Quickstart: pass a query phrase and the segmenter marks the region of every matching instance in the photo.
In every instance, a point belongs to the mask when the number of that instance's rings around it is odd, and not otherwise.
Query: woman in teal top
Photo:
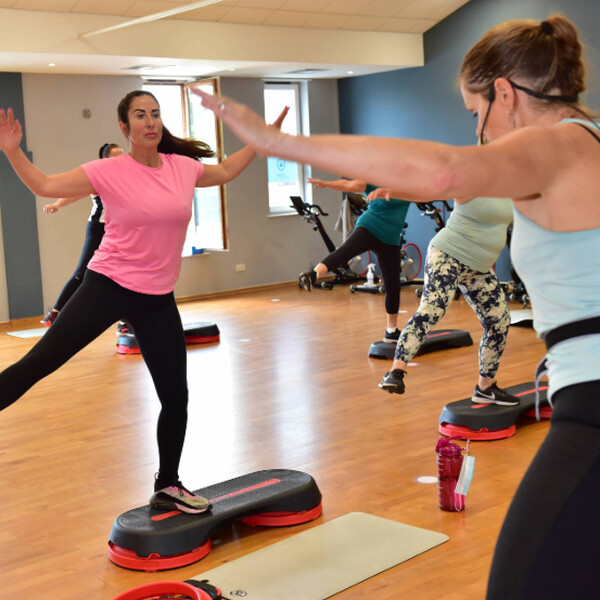
[[[553,411],[550,430],[518,488],[501,531],[493,558],[486,600],[600,598],[597,567],[600,548],[600,364],[598,349],[600,334],[600,272],[598,240],[600,233],[600,138],[596,124],[564,121],[588,116],[579,99],[586,86],[581,43],[576,29],[567,18],[555,14],[544,21],[516,20],[497,25],[469,50],[460,69],[459,80],[465,107],[477,117],[477,133],[483,145],[459,146],[416,140],[360,136],[290,136],[268,129],[263,119],[244,106],[224,98],[204,97],[203,101],[243,139],[265,155],[307,163],[326,171],[348,173],[402,193],[403,199],[456,199],[462,203],[478,197],[512,198],[517,212],[512,242],[515,263],[531,297],[535,325],[552,329],[540,331],[549,347]],[[571,237],[580,249],[566,268],[555,268],[566,239]],[[586,282],[567,277],[574,263]],[[587,286],[585,304],[577,297],[580,284]],[[574,353],[572,358],[562,354],[566,346]],[[590,361],[589,344],[594,346]]]
[[[401,248],[401,237],[410,203],[404,200],[392,199],[388,201],[381,199],[369,203],[367,209],[358,219],[352,232],[341,246],[331,253],[312,269],[300,274],[298,281],[300,286],[309,291],[318,279],[339,266],[347,264],[350,259],[367,251],[372,251],[376,254],[385,289],[386,330],[383,341],[394,344],[398,339],[400,332],[397,327],[398,312],[400,300]],[[364,181],[343,179],[331,181],[309,178],[309,182],[317,188],[325,187],[348,193],[369,193],[377,188]]]

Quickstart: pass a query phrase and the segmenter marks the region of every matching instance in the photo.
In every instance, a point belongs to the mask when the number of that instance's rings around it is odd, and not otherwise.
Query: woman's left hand
[[[284,120],[288,113],[290,108],[289,106],[285,106],[277,118],[272,124],[272,126],[276,127],[277,129],[281,129],[281,126]]]
[[[378,199],[382,198],[389,202],[390,198],[390,190],[385,188],[377,188],[368,194],[367,199],[368,202]]]

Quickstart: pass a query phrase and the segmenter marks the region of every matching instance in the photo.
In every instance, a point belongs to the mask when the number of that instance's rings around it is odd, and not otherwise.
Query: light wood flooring
[[[255,292],[179,304],[184,321],[214,321],[222,331],[220,343],[189,347],[190,417],[180,476],[192,490],[260,469],[283,468],[309,472],[323,492],[323,516],[316,521],[291,528],[253,529],[239,523],[220,532],[209,555],[200,562],[172,571],[149,573],[126,570],[109,562],[106,542],[114,519],[124,511],[148,503],[157,462],[154,428],[159,405],[141,357],[116,354],[115,326],[0,415],[0,599],[109,600],[129,588],[155,580],[182,580],[349,512],[359,511],[448,534],[450,541],[337,595],[340,600],[411,598],[445,600],[483,599],[495,540],[515,488],[548,430],[548,422],[522,421],[516,435],[506,440],[471,443],[476,472],[462,513],[446,513],[437,508],[437,486],[415,483],[416,476],[434,475],[439,413],[445,403],[470,396],[477,379],[477,345],[482,331],[474,314],[463,299],[454,302],[440,327],[469,330],[476,345],[419,356],[407,375],[407,393],[401,396],[384,393],[376,386],[392,362],[367,358],[369,345],[382,337],[385,322],[382,296],[350,293],[346,287],[309,293],[290,285]],[[544,348],[531,329],[512,327],[498,380],[502,387],[529,381]],[[22,356],[36,341],[8,336],[6,330],[40,327],[36,319],[0,327],[0,368],[4,368]],[[412,287],[402,289],[400,324],[404,323],[419,303]]]

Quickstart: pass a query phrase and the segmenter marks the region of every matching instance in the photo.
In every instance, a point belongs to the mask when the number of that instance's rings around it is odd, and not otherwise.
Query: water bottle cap
[[[436,452],[443,456],[461,456],[463,448],[458,444],[451,442],[451,438],[440,438],[437,443],[435,448]]]

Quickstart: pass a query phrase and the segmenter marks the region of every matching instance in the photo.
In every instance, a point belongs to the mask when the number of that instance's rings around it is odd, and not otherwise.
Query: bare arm
[[[44,205],[43,210],[44,214],[49,215],[56,213],[60,209],[88,196],[77,197],[65,197],[59,198],[55,203]]]
[[[391,190],[387,188],[378,188],[369,193],[367,197],[368,202],[378,199],[382,198],[388,201],[393,198],[410,202],[419,203],[429,202],[433,201],[429,198],[407,197],[402,192],[395,190]]]
[[[204,172],[200,179],[196,183],[197,187],[207,187],[225,184],[232,180],[240,174],[247,167],[257,154],[256,150],[250,145],[249,145],[228,157],[217,165],[205,165]],[[290,109],[286,106],[282,111],[274,123],[270,126],[279,132],[282,123]],[[193,93],[198,93],[197,90],[192,89]]]
[[[83,169],[79,167],[71,171],[50,176],[46,175],[31,163],[20,148],[22,133],[20,122],[14,118],[13,111],[9,108],[6,112],[0,108],[0,146],[17,174],[23,182],[34,194],[47,197],[81,197],[94,192],[93,188]]]
[[[327,181],[315,178],[308,178],[308,182],[314,185],[316,189],[323,188],[328,188],[339,191],[353,193],[362,193],[366,191],[367,182],[365,181],[355,179],[355,180],[342,179]]]
[[[228,157],[216,165],[205,165],[203,174],[200,179],[196,182],[197,187],[207,187],[225,184],[232,180],[236,177],[247,167],[257,154],[255,150],[249,146],[244,147],[244,148]]]
[[[401,198],[418,199],[422,201],[458,198],[466,199],[481,196],[519,198],[543,194],[574,160],[571,146],[566,152],[561,139],[560,127],[527,127],[509,134],[488,145],[461,147],[426,141],[378,137],[327,135],[305,137],[286,135],[267,126],[261,118],[247,107],[228,99],[202,94],[204,105],[215,112],[239,137],[255,147],[261,154],[299,161],[332,172],[352,173],[354,177],[374,182],[378,185],[396,190]]]

